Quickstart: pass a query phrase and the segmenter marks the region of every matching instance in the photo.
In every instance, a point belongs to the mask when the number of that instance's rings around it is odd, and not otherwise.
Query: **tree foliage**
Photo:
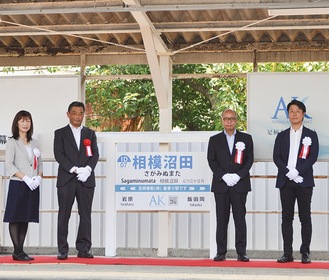
[[[240,117],[236,126],[243,131],[246,127],[246,78],[236,77],[231,78],[227,77],[219,78],[212,78],[187,79],[174,81],[173,86],[173,126],[177,126],[184,130],[193,131],[222,130],[222,125],[220,120],[220,116],[223,111],[228,108],[235,109]],[[204,64],[202,65],[180,65],[174,67],[174,73],[187,73],[210,74],[214,75],[218,74],[222,75],[234,73],[245,73],[252,70],[251,64]]]
[[[154,131],[159,129],[159,115],[155,92],[151,80],[88,80],[86,90],[86,102],[88,106],[87,125],[101,131]],[[173,100],[172,104],[173,128],[188,131],[198,131],[221,130],[220,114],[224,109],[229,108],[236,110],[239,116],[238,128],[243,130],[246,126],[246,79],[242,76],[232,78],[204,78],[174,79],[173,84]],[[251,71],[251,65],[245,64],[202,64],[198,65],[174,65],[173,74],[227,74]],[[124,66],[96,66],[88,68],[87,75],[102,75],[149,74],[148,66],[136,65]]]
[[[158,126],[158,107],[152,82],[149,80],[120,80],[89,80],[86,85],[87,121],[87,125],[101,131],[133,131],[156,130]],[[88,68],[86,75],[91,75],[148,74],[148,67],[144,66],[96,66]]]

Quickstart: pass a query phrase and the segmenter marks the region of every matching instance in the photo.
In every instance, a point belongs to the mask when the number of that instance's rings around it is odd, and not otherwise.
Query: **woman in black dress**
[[[23,246],[27,232],[29,222],[39,223],[39,203],[40,197],[39,188],[42,179],[43,169],[41,155],[38,142],[32,138],[33,130],[33,123],[31,114],[23,110],[17,113],[12,124],[12,136],[7,140],[5,163],[6,169],[10,176],[9,187],[5,212],[3,221],[9,223],[9,233],[14,247],[14,251],[12,256],[14,260],[23,261],[30,261],[35,259],[26,254],[23,249]]]

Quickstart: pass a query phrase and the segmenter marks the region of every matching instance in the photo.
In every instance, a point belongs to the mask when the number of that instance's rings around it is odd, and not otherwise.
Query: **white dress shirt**
[[[290,128],[290,146],[289,150],[288,167],[293,169],[297,167],[296,166],[298,156],[298,152],[301,138],[303,127],[303,125],[301,125],[301,127],[295,131],[294,129]]]
[[[82,126],[81,126],[77,128],[74,127],[70,124],[69,124],[75,139],[75,140],[78,150],[80,149],[80,145],[81,133]]]
[[[231,154],[232,154],[234,142],[235,141],[236,129],[232,135],[227,134],[227,133],[224,128],[224,133],[226,136],[227,141],[229,148]]]

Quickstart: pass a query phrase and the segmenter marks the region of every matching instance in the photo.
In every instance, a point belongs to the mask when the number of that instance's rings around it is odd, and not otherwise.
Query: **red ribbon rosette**
[[[36,170],[38,165],[38,158],[41,154],[40,150],[39,149],[35,147],[33,150],[33,155],[34,153],[33,160],[33,166],[34,170]]]
[[[234,157],[234,162],[238,164],[242,164],[243,156],[243,152],[245,149],[245,144],[242,142],[237,142],[235,145],[236,150],[235,159]]]
[[[86,148],[86,156],[90,157],[92,156],[91,143],[90,139],[84,139],[83,142],[83,144]]]
[[[38,165],[38,160],[36,156],[34,156],[34,165],[33,163],[34,170],[36,170]]]
[[[310,151],[310,147],[312,143],[312,142],[311,138],[306,136],[302,141],[302,145],[303,143],[299,156],[299,158],[306,159],[309,155]]]

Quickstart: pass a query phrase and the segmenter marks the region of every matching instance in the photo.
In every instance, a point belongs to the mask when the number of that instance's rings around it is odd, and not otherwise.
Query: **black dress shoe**
[[[94,258],[94,256],[88,252],[78,252],[77,257],[80,258]]]
[[[216,255],[213,260],[216,261],[222,261],[226,260],[226,258],[225,254],[216,254]]]
[[[237,260],[240,261],[245,262],[249,262],[249,257],[245,254],[238,254]]]
[[[31,260],[30,257],[28,257],[25,253],[15,254],[15,252],[12,256],[13,260],[20,261],[29,261]]]
[[[26,257],[29,258],[30,261],[35,260],[33,259],[35,258],[31,257],[25,253],[22,254],[25,254]]]
[[[311,261],[309,253],[303,253],[302,255],[301,262],[305,264],[310,263],[311,263]]]
[[[57,255],[57,259],[60,260],[66,260],[68,258],[68,254],[66,253],[60,253]]]
[[[292,255],[284,254],[283,256],[277,259],[277,262],[280,263],[284,263],[293,262],[294,260],[293,256]]]

